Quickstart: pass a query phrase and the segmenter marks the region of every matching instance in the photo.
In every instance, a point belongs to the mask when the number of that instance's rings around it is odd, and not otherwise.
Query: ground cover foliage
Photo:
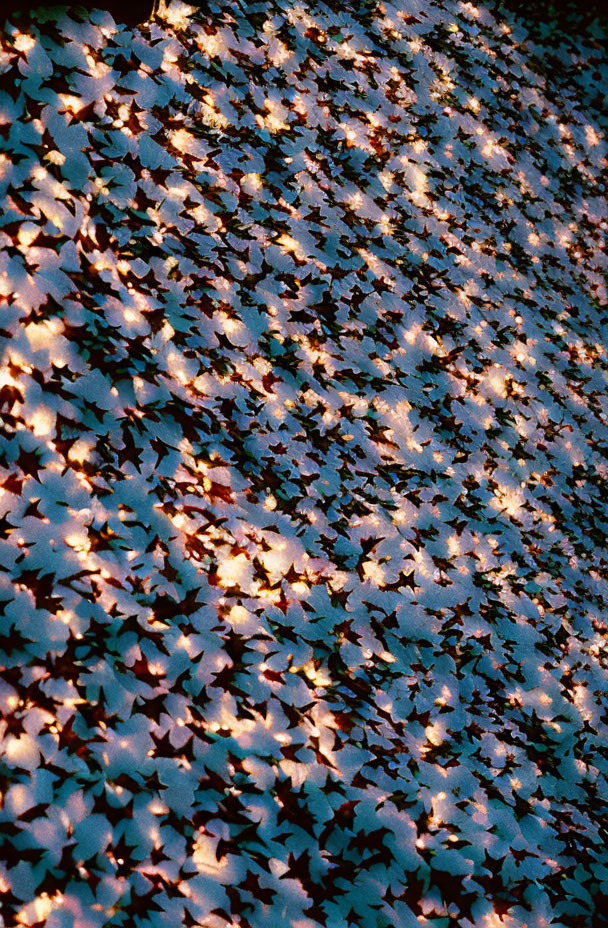
[[[108,13],[42,13],[27,26],[7,25],[0,41],[0,610],[1,614],[0,905],[2,924],[70,928],[157,926],[332,928],[591,928],[605,925],[608,896],[606,571],[608,463],[605,257],[606,59],[597,37],[564,36],[549,46],[514,19],[472,3],[220,2],[194,12],[179,4],[135,31],[117,27]]]

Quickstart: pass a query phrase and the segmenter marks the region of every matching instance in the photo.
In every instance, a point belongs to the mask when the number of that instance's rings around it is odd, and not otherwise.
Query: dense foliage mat
[[[22,32],[13,22],[0,38],[0,432],[0,791],[0,905],[2,924],[70,928],[185,925],[206,928],[446,928],[587,928],[607,925],[608,521],[608,360],[606,349],[605,59],[599,41],[564,37],[547,53],[521,28],[470,2],[342,3],[217,0],[195,14],[178,4],[137,30],[118,29],[107,12],[44,14]]]

